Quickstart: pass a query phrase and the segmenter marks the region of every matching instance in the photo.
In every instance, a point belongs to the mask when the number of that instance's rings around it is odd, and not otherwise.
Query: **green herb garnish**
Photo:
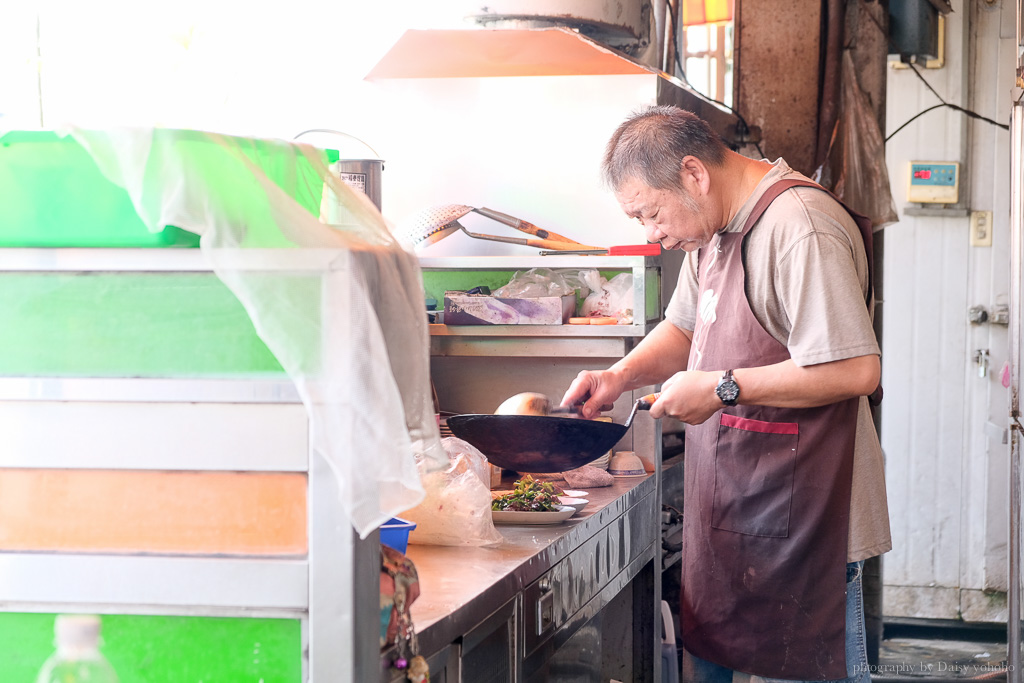
[[[500,511],[546,512],[556,511],[559,501],[553,485],[547,482],[537,482],[529,474],[516,482],[512,492],[496,498],[492,501],[492,510]]]

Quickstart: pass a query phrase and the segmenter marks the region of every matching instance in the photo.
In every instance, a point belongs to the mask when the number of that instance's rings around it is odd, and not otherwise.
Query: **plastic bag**
[[[875,230],[899,220],[891,192],[885,156],[884,142],[870,103],[860,88],[852,58],[847,50],[843,53],[842,108],[833,133],[826,163],[815,172],[814,180],[830,190],[850,208],[870,218]]]
[[[124,188],[144,225],[155,233],[170,225],[198,234],[204,259],[245,308],[258,334],[294,383],[310,418],[310,463],[325,460],[337,483],[339,501],[361,538],[422,499],[421,470],[432,462],[447,466],[431,400],[429,338],[423,304],[422,276],[417,258],[399,246],[376,207],[363,194],[345,185],[328,167],[326,152],[304,144],[162,128],[91,130],[73,128],[68,131],[109,181]],[[335,197],[338,226],[320,223],[318,213],[325,190]],[[374,453],[374,467],[366,467],[365,453]],[[210,352],[233,353],[228,339],[225,348]]]
[[[419,505],[403,513],[402,518],[417,524],[409,539],[409,544],[455,546],[490,546],[500,544],[504,539],[494,526],[491,516],[491,495],[489,485],[489,464],[484,455],[472,445],[455,437],[444,437],[441,442],[449,457],[450,466],[446,470],[423,472],[422,482],[427,495]]]
[[[493,296],[505,298],[535,298],[551,296],[561,296],[574,293],[579,286],[563,273],[546,268],[533,268],[527,271],[516,271],[509,283],[492,292]]]
[[[587,272],[586,278],[590,284],[591,293],[587,296],[581,308],[582,316],[607,316],[617,318],[620,324],[633,324],[633,278],[632,273],[620,273],[608,281],[598,275],[599,282],[593,282],[593,276]]]

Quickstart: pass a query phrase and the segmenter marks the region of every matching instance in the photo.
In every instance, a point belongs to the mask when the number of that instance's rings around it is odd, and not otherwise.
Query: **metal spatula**
[[[426,209],[413,216],[400,227],[398,239],[415,247],[425,246],[439,241],[456,230],[460,230],[472,238],[515,244],[560,251],[601,250],[575,241],[553,232],[539,228],[533,224],[500,212],[485,208],[477,208],[464,205],[443,205]],[[526,233],[533,235],[537,239],[508,237],[470,232],[457,220],[471,212],[475,212]]]

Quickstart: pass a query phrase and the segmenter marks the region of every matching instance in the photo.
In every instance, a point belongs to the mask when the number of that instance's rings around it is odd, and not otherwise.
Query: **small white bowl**
[[[608,472],[614,476],[639,476],[647,474],[643,463],[635,453],[631,451],[621,451],[613,454],[609,465]]]
[[[569,497],[572,498],[585,499],[589,492],[578,490],[573,490],[563,489],[561,496]]]
[[[573,507],[577,513],[581,512],[584,507],[590,502],[585,499],[559,496],[559,502],[561,505]]]

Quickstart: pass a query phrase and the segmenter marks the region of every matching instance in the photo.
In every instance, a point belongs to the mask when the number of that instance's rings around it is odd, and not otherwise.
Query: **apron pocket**
[[[767,422],[737,417],[722,413],[719,429],[715,461],[715,482],[712,513],[712,528],[750,535],[770,537],[788,537],[792,503],[794,475],[800,429],[797,423]]]

